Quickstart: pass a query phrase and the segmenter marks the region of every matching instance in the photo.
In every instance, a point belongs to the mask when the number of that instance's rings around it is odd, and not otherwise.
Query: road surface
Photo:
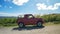
[[[0,27],[0,34],[60,34],[60,25],[52,25],[54,26],[49,26],[37,27],[36,26],[30,27],[19,28],[17,27]]]

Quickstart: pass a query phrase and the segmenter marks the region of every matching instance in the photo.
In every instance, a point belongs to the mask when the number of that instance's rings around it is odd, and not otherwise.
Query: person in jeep
[[[20,27],[24,27],[26,25],[35,25],[39,27],[43,25],[44,21],[44,19],[40,18],[36,18],[31,14],[26,14],[24,15],[20,15],[17,20],[18,26]]]

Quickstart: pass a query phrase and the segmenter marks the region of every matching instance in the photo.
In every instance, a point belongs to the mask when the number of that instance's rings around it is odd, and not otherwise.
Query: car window
[[[28,18],[33,18],[33,16],[29,16]]]

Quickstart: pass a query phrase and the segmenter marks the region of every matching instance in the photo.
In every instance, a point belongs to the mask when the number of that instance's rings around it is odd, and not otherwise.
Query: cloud
[[[56,3],[53,5],[47,6],[47,5],[43,3],[40,3],[36,4],[38,10],[55,10],[59,8],[60,4],[60,3]]]
[[[17,5],[19,6],[23,5],[23,4],[28,2],[30,0],[13,0],[12,2]]]

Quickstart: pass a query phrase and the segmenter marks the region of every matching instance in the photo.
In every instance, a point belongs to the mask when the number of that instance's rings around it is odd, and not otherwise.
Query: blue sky
[[[59,13],[60,13],[60,0],[0,0],[0,16],[17,16],[21,14],[38,14],[42,15],[46,14]]]

